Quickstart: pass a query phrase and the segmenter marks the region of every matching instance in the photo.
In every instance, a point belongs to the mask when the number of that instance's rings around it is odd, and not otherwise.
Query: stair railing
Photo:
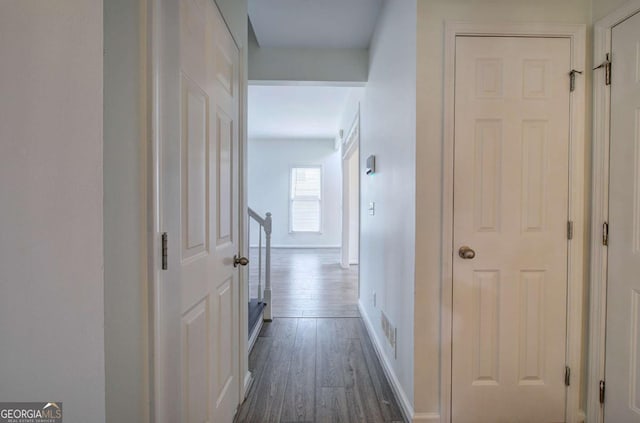
[[[249,207],[248,209],[249,220],[253,219],[259,225],[258,260],[258,300],[265,303],[263,318],[266,321],[272,321],[271,291],[271,245],[272,223],[272,214],[269,212],[263,217]],[[264,272],[264,290],[262,290],[262,240],[263,232],[265,237]]]

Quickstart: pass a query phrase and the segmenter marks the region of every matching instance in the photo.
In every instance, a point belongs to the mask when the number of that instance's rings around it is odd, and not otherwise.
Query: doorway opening
[[[261,322],[276,317],[360,317],[358,309],[358,270],[360,203],[359,186],[360,159],[359,152],[359,98],[363,88],[355,87],[280,85],[250,85],[248,96],[248,187],[249,223],[249,334],[251,341],[257,335]]]

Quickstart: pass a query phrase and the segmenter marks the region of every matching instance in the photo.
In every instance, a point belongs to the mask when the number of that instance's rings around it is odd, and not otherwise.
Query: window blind
[[[322,176],[320,167],[297,167],[291,169],[291,194],[290,217],[290,226],[292,232],[320,232],[321,220],[321,180]]]

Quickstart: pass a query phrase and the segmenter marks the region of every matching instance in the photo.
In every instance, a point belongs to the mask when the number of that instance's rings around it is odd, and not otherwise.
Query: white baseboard
[[[423,421],[439,421],[439,415],[436,420],[431,420],[432,414],[419,414],[420,420],[416,420],[416,416],[412,405],[400,383],[394,370],[386,355],[381,352],[384,351],[381,343],[365,310],[360,300],[358,303],[360,313],[379,360],[381,363],[386,376],[389,381],[400,406],[403,415],[406,421],[410,422]],[[426,416],[430,418],[426,420],[422,418]]]
[[[437,413],[414,413],[413,420],[411,421],[415,423],[418,422],[440,422],[440,415]]]
[[[261,313],[259,320],[251,334],[249,338],[248,347],[248,352],[250,353],[257,339],[262,327],[264,322],[263,318],[264,314],[264,309]]]
[[[577,418],[579,423],[584,423],[586,420],[586,413],[584,410],[580,409],[577,414]]]
[[[244,392],[243,397],[241,402],[244,402],[252,386],[255,379],[254,380],[253,374],[249,371],[245,374],[244,383]]]
[[[272,245],[271,248],[274,249],[339,249],[342,247],[339,245]],[[258,245],[251,245],[250,248],[258,248]]]

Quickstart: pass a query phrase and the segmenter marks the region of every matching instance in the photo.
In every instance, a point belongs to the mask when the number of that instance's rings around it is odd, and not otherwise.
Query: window
[[[290,228],[291,232],[320,232],[321,224],[321,182],[322,176],[321,167],[317,166],[309,167],[295,167],[291,169],[290,198]]]

